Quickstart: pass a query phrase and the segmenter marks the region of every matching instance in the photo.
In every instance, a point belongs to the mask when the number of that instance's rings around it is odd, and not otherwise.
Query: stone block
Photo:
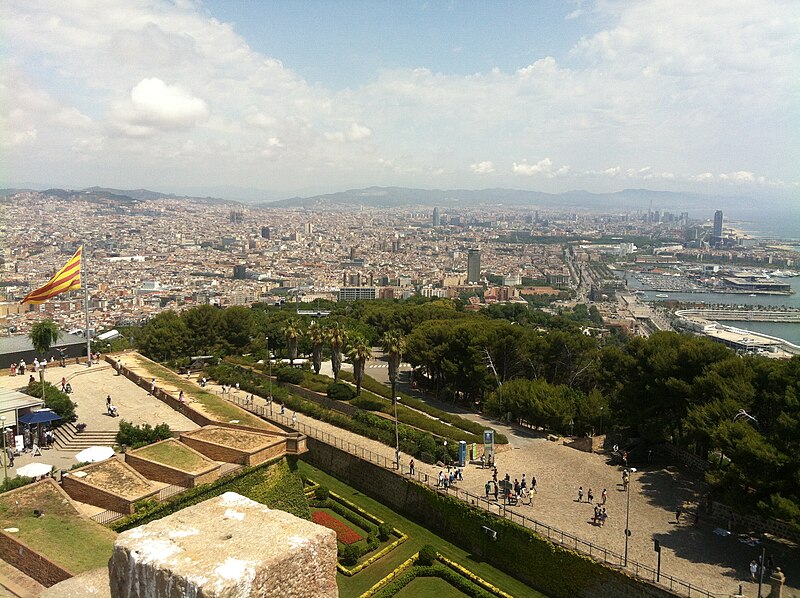
[[[187,596],[199,598],[278,598],[337,598],[336,569],[337,545],[333,531],[285,512],[271,509],[238,494],[229,492],[119,535],[109,565],[110,588],[112,598],[177,598]]]

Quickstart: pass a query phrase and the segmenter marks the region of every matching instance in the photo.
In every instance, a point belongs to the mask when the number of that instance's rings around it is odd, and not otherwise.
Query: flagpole
[[[87,270],[86,265],[86,258],[82,250],[81,262],[82,260],[81,267],[81,285],[84,291],[84,304],[86,327],[87,359],[87,367],[92,366],[91,340],[90,335],[89,301],[88,286],[87,279],[85,275]]]

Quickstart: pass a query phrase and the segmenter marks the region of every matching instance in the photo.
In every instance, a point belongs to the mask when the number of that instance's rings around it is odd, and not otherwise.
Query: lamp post
[[[8,484],[7,460],[6,447],[6,431],[5,426],[6,416],[0,416],[0,429],[2,429],[2,448],[3,452],[2,456],[4,475],[4,483],[6,487]]]
[[[630,507],[630,502],[631,486],[629,482],[627,490],[626,522],[625,527],[624,567],[627,567],[628,561],[628,540],[631,534],[629,527]],[[636,468],[630,468],[630,475],[636,473]]]
[[[447,448],[448,444],[446,439],[443,441],[444,451],[444,456],[445,466],[447,469],[448,465],[449,459],[448,460],[449,454]]]
[[[266,344],[268,364],[269,374],[268,373],[269,381],[269,394],[270,410],[271,412],[272,396],[272,374],[271,372],[272,368],[272,364],[271,355],[269,347],[269,338],[267,335],[266,340]]]
[[[604,407],[602,405],[600,408],[600,418],[599,431],[599,435],[603,436],[602,435],[603,415],[603,411]]]
[[[399,437],[398,418],[397,405],[400,401],[400,396],[395,397],[394,406],[395,431],[396,441],[396,459],[397,469],[400,470],[400,458]]]

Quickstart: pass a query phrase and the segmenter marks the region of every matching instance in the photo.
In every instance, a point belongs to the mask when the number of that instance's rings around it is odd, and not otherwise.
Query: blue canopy
[[[19,417],[18,420],[21,423],[30,425],[44,423],[49,423],[56,420],[62,419],[50,409],[42,409],[44,410],[35,411],[27,413]]]

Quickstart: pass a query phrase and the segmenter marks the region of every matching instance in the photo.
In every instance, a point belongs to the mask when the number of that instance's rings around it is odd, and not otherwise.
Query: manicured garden
[[[237,365],[223,364],[208,369],[208,376],[224,384],[238,383],[245,392],[264,397],[268,396],[270,389],[275,400],[292,410],[391,446],[395,444],[394,421],[387,415],[393,409],[389,400],[362,389],[362,396],[350,402],[360,409],[353,415],[324,406],[317,402],[293,395],[276,383],[270,384],[267,376],[251,369]],[[404,452],[429,463],[445,459],[445,454],[449,453],[449,459],[457,458],[458,440],[480,443],[483,436],[443,422],[401,404],[398,409],[400,448]],[[299,370],[289,370],[305,380],[309,376],[316,385],[324,377]],[[472,422],[450,415],[450,419],[458,418],[466,428]],[[443,439],[451,439],[450,445],[444,446]],[[441,411],[444,420],[448,416]]]
[[[337,579],[340,596],[351,598],[361,596],[378,584],[427,545],[432,545],[440,555],[508,595],[541,598],[545,596],[480,560],[475,560],[473,555],[443,540],[423,527],[399,515],[387,507],[303,461],[297,461],[297,471],[302,477],[330,490],[330,502],[341,506],[330,514],[355,531],[359,529],[377,534],[376,526],[363,522],[359,525],[344,515],[343,508],[353,505],[357,510],[356,517],[373,517],[407,538],[399,543],[399,536],[392,536],[389,542],[381,542],[375,549],[360,556],[350,571],[368,561],[372,561],[354,574],[347,575],[343,571],[348,566],[340,564]],[[457,571],[438,560],[430,565],[417,567],[412,559],[405,574],[412,576],[403,585],[403,589],[385,584],[368,596],[386,597],[403,595],[417,587],[422,592],[435,591],[437,598],[445,596],[484,596],[501,595],[489,593],[468,579],[468,573]],[[319,495],[315,494],[311,499],[312,505],[319,504]],[[384,553],[386,547],[396,543],[392,549]],[[460,587],[470,588],[465,594]],[[378,553],[383,553],[378,559],[373,558]],[[418,596],[432,595],[420,592]]]

